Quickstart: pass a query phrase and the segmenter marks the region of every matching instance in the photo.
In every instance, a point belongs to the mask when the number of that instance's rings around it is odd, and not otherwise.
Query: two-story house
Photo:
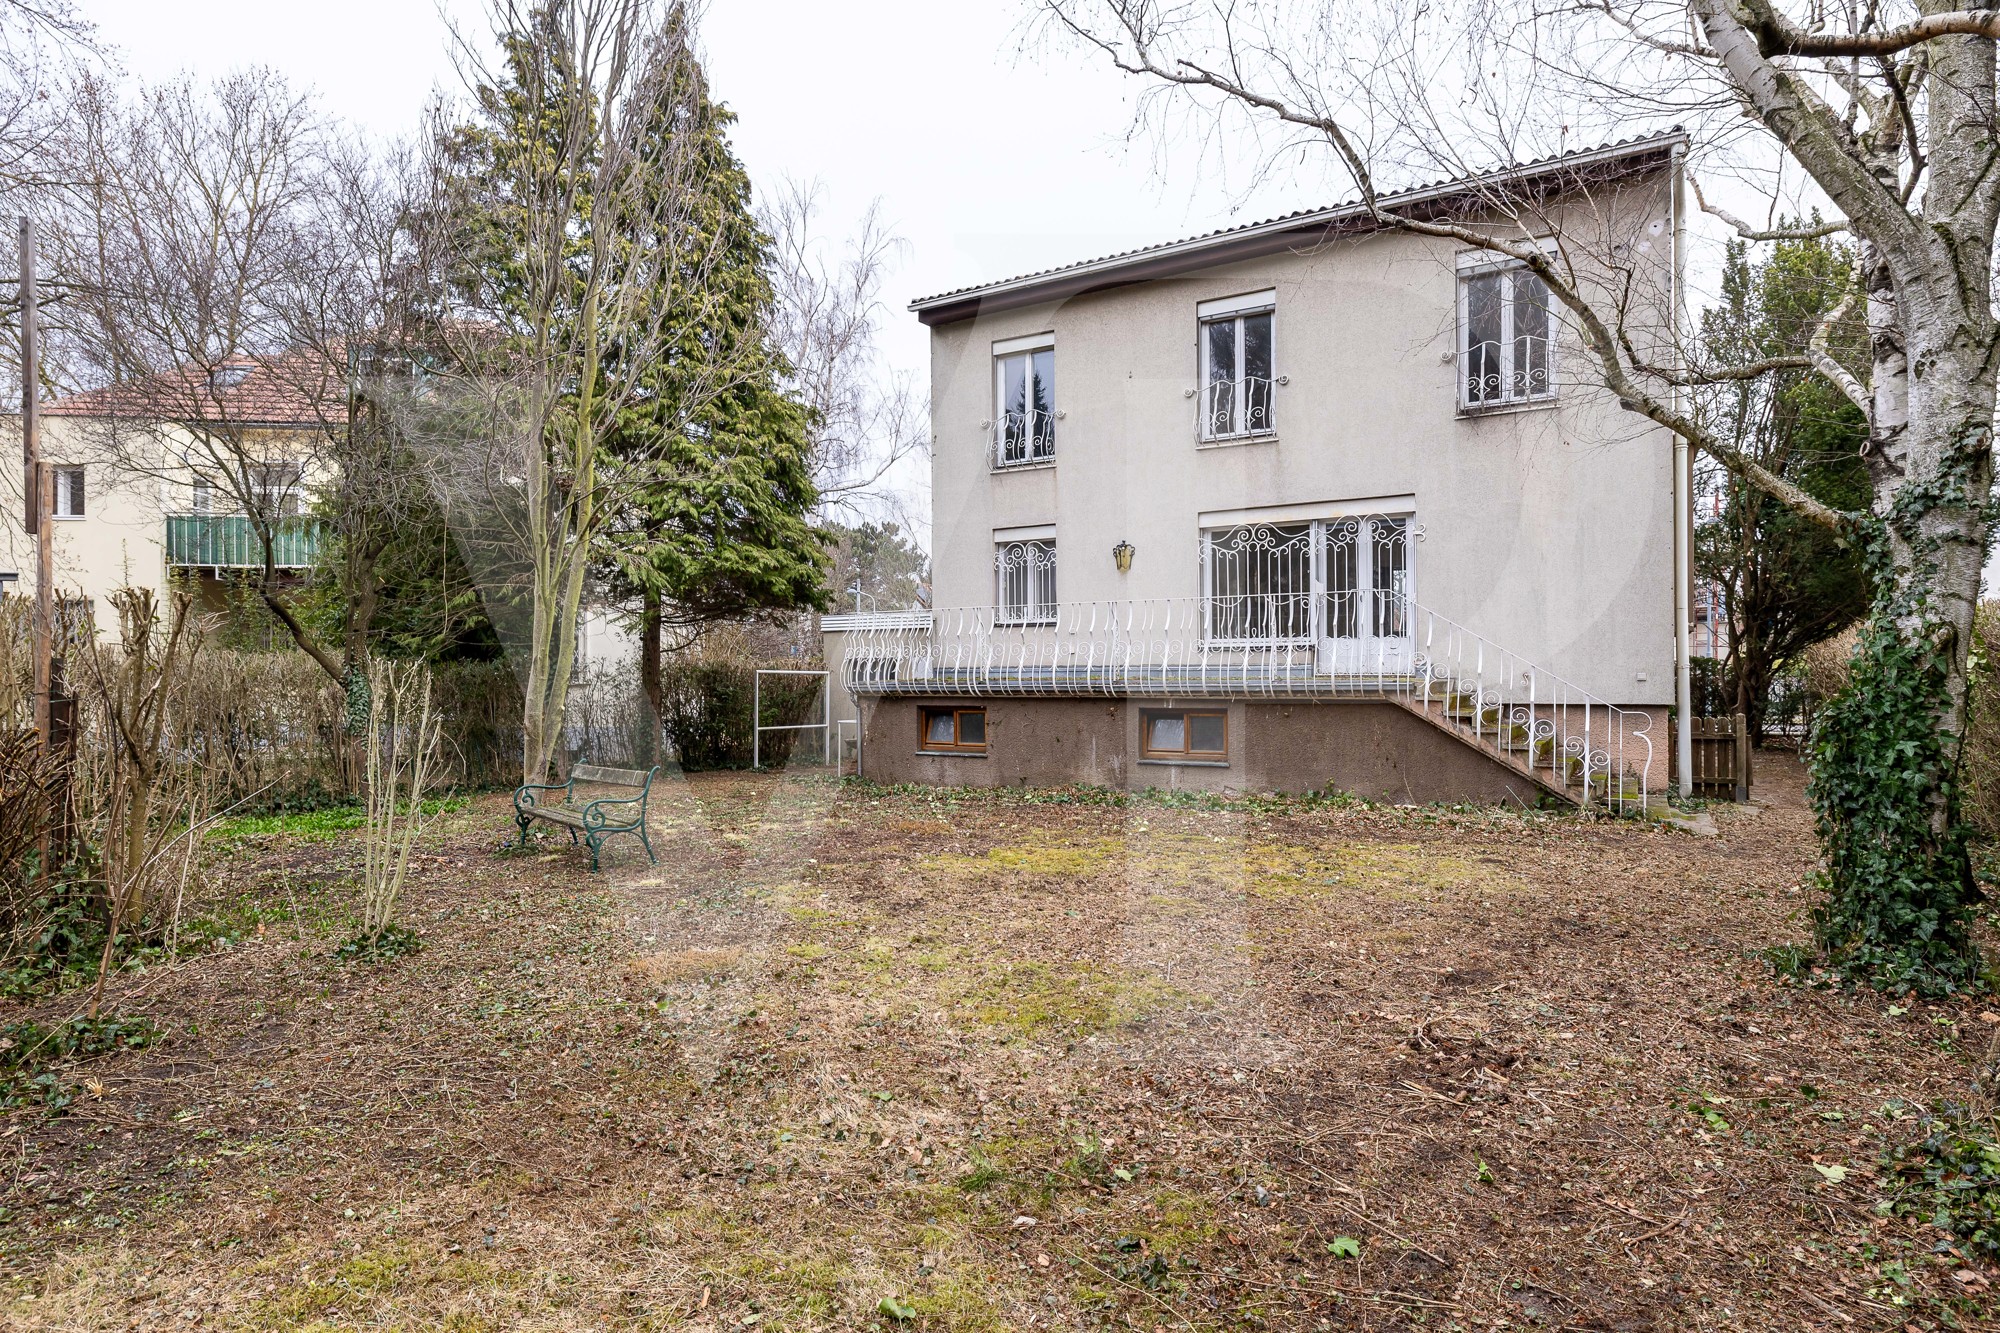
[[[1540,278],[1486,248],[1382,225],[1366,208],[1348,204],[932,297],[912,304],[932,335],[934,609],[827,618],[827,648],[858,721],[862,773],[875,780],[967,785],[1097,783],[1123,788],[1342,789],[1393,800],[1607,800],[1626,805],[1664,787],[1677,640],[1676,522],[1689,503],[1672,439],[1594,384],[1589,353]],[[1678,297],[1679,135],[1633,142],[1395,195],[1392,207],[1536,241],[1617,299],[1628,321],[1664,347]]]
[[[171,580],[185,581],[208,606],[221,602],[227,582],[264,567],[265,546],[248,512],[252,505],[272,526],[272,556],[280,577],[300,577],[315,559],[320,534],[306,513],[330,430],[344,413],[345,377],[298,357],[276,362],[242,358],[212,368],[148,377],[58,399],[41,408],[41,453],[54,470],[53,541],[56,593],[103,627],[116,625],[106,598],[119,587],[145,587],[162,595]],[[6,524],[9,558],[22,573],[23,592],[32,594],[33,538],[22,535],[18,512]]]

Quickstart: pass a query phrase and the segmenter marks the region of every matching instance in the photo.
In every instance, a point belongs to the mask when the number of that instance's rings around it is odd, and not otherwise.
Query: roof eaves
[[[1369,209],[1359,201],[1306,211],[1040,271],[992,283],[960,288],[912,301],[908,307],[925,323],[954,322],[998,301],[1010,306],[1029,304],[1028,293],[1039,293],[1044,299],[1136,279],[1116,277],[1125,271],[1188,262],[1208,254],[1251,247],[1294,232],[1320,230],[1366,217]],[[1502,168],[1486,173],[1436,182],[1381,196],[1381,202],[1406,206],[1446,198],[1469,189],[1510,181],[1524,182],[1622,159],[1643,159],[1687,143],[1686,132],[1676,129]]]

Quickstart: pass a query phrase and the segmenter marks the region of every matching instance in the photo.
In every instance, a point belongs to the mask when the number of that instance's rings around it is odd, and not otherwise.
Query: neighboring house
[[[825,617],[827,660],[844,681],[870,779],[976,785],[1072,783],[1247,790],[1337,788],[1394,800],[1638,799],[1665,786],[1676,646],[1674,532],[1679,493],[1671,437],[1592,387],[1586,357],[1538,278],[1482,249],[1378,227],[1363,208],[1344,205],[921,300],[911,306],[932,330],[934,608]],[[1643,140],[1394,196],[1393,205],[1487,222],[1495,191],[1517,192],[1565,224],[1542,244],[1566,247],[1589,226],[1665,330],[1677,296],[1679,135]]]
[[[54,566],[58,596],[100,630],[116,632],[117,620],[107,596],[123,586],[145,587],[162,599],[170,583],[183,582],[209,610],[223,607],[232,587],[261,572],[266,554],[251,508],[272,524],[272,558],[280,582],[304,578],[326,536],[310,515],[315,494],[333,479],[328,467],[333,433],[343,428],[347,411],[346,370],[317,357],[299,355],[269,360],[235,359],[210,371],[162,375],[70,396],[42,406],[41,451],[55,473]],[[635,641],[612,608],[591,602],[578,623],[578,664],[589,670],[609,670],[632,662]],[[23,533],[17,491],[10,495],[0,547],[0,565],[21,572],[9,592],[34,596],[34,538]],[[8,418],[17,443],[19,417]]]
[[[98,628],[115,630],[116,618],[106,598],[119,587],[144,587],[163,595],[171,580],[187,580],[207,606],[222,603],[226,584],[264,566],[264,548],[243,502],[246,496],[275,526],[273,553],[281,577],[301,576],[314,560],[321,535],[306,514],[317,477],[313,460],[326,456],[328,413],[341,413],[345,384],[335,375],[301,370],[296,358],[276,363],[245,359],[204,371],[165,375],[59,399],[42,407],[41,454],[55,471],[53,545],[56,592],[68,601],[87,601]],[[6,518],[6,562],[21,571],[20,593],[34,595],[34,539],[23,532],[17,491]],[[19,417],[14,416],[11,434],[18,441]]]

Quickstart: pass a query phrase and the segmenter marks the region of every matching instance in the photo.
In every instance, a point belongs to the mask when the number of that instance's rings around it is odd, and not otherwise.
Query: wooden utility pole
[[[19,223],[19,296],[21,317],[22,436],[24,469],[23,509],[25,530],[36,537],[36,605],[34,621],[35,726],[44,748],[51,745],[54,633],[54,608],[52,530],[47,517],[51,510],[51,474],[39,455],[39,340],[33,223],[24,215]]]

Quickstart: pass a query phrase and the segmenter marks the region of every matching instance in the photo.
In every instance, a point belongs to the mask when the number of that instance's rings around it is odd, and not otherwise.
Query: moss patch
[[[1082,1035],[1104,1032],[1139,1019],[1184,996],[1183,992],[1143,973],[1094,963],[1074,962],[1058,963],[1024,959],[992,961],[960,969],[956,975],[964,984],[956,990],[948,987],[947,1001],[955,1012],[977,1025],[1019,1036]]]
[[[1125,850],[1125,839],[1112,837],[1078,842],[1037,841],[997,847],[982,856],[943,855],[927,858],[917,863],[918,870],[960,876],[1007,875],[1030,876],[1082,876],[1096,873]]]

